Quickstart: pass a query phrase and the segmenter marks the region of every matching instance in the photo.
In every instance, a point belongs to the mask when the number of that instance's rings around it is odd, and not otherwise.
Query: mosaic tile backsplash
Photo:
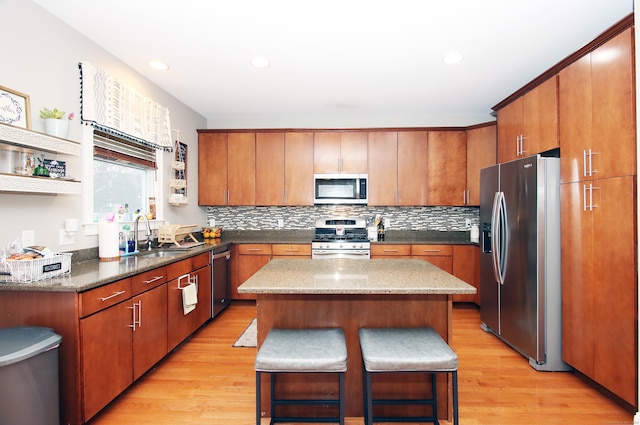
[[[472,225],[479,225],[479,207],[375,207],[342,205],[337,206],[274,207],[207,207],[207,224],[214,220],[215,224],[229,230],[300,229],[314,229],[316,218],[338,216],[371,218],[378,214],[390,222],[389,229],[400,230],[426,230],[449,231],[467,231],[466,220],[470,220]],[[283,227],[278,227],[278,220],[282,220]]]

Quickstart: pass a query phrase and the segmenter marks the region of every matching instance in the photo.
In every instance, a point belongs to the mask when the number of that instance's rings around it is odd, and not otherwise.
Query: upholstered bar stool
[[[347,367],[347,356],[346,341],[344,331],[338,328],[322,329],[279,329],[275,328],[270,330],[259,350],[255,360],[256,380],[256,425],[260,425],[261,415],[261,373],[269,373],[271,386],[271,424],[286,422],[337,422],[344,425],[344,414],[345,410],[344,377]],[[338,375],[339,395],[338,399],[278,399],[275,394],[276,386],[276,375],[285,373],[332,373]],[[338,405],[339,413],[337,417],[277,417],[275,407],[280,405]]]
[[[458,359],[456,354],[432,327],[422,328],[363,328],[359,330],[359,335],[363,361],[364,411],[365,425],[370,425],[374,422],[432,422],[439,425],[438,417],[436,384],[435,373],[452,373],[453,409],[454,425],[458,425],[458,408],[457,377]],[[418,399],[374,399],[372,392],[372,375],[378,373],[427,373],[431,375],[432,385],[432,398]],[[373,405],[385,405],[421,405],[432,406],[432,416],[408,417],[373,417]]]

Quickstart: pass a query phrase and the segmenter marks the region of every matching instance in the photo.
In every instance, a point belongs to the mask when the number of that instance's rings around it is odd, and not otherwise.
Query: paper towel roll
[[[473,242],[479,242],[479,226],[477,225],[473,225],[470,232],[470,240]]]
[[[99,222],[98,228],[99,234],[99,258],[102,260],[119,259],[119,227],[117,222]]]

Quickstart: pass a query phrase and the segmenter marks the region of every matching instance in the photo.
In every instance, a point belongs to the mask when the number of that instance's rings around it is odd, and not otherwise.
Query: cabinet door
[[[411,258],[422,259],[436,266],[449,273],[453,274],[453,262],[452,258],[453,254],[453,250],[451,245],[429,245],[417,244],[415,245],[411,245]]]
[[[291,132],[285,134],[285,195],[284,204],[292,206],[309,206],[313,205],[314,198],[313,167],[313,158],[314,144],[313,133],[309,132]]]
[[[167,343],[168,351],[171,351],[190,335],[193,331],[195,310],[192,311],[185,315],[184,313],[183,302],[182,288],[189,284],[190,273],[188,273],[170,281],[167,285],[168,295],[168,305],[167,314],[168,322]]]
[[[198,302],[194,311],[194,319],[192,332],[196,330],[205,323],[212,317],[211,312],[211,293],[212,289],[211,284],[211,266],[208,265],[195,271],[191,274],[197,276],[198,290]]]
[[[584,189],[584,183],[561,184],[561,211],[562,247],[561,251],[562,263],[562,359],[589,377],[593,377],[594,313],[594,294],[592,286],[595,279],[593,244],[593,213],[583,211],[586,200],[582,196],[587,194]]]
[[[397,179],[398,169],[397,132],[391,132],[376,131],[368,133],[369,179],[368,186],[369,194],[369,206],[392,206],[396,204]]]
[[[262,206],[279,205],[284,205],[285,177],[285,160],[284,133],[279,132],[277,133],[256,133],[256,205]]]
[[[471,245],[459,245],[453,246],[452,274],[462,280],[478,289],[479,284],[475,279],[477,265],[479,261],[479,248]],[[476,294],[453,294],[453,302],[476,302]]]
[[[256,300],[255,294],[242,294],[238,293],[237,288],[256,272],[270,261],[272,255],[271,244],[241,244],[232,246],[232,252],[233,258],[232,265],[233,273],[232,278],[231,299],[235,299]]]
[[[498,111],[497,127],[498,151],[497,149],[498,163],[507,162],[518,158],[519,146],[518,138],[522,135],[523,129],[522,115],[523,111],[522,98],[518,98]]]
[[[314,164],[313,168],[315,173],[339,173],[341,170],[341,136],[339,132],[314,132],[314,150],[313,152]]]
[[[395,205],[410,206],[414,205],[418,206],[427,205],[428,201],[427,189],[428,185],[428,132],[424,131],[409,131],[405,132],[398,132],[397,151],[398,164],[397,169],[397,193]]]
[[[247,205],[255,205],[255,192],[256,188],[255,171],[255,133],[228,133],[228,169],[227,174],[228,205],[236,206]]]
[[[465,200],[466,182],[466,131],[433,131],[429,133],[428,150],[428,173],[427,184],[428,190],[427,197],[428,205],[464,205]]]
[[[135,325],[133,329],[133,378],[135,381],[166,355],[168,351],[167,346],[167,284],[162,285],[134,297],[132,301],[135,309]]]
[[[561,179],[562,183],[575,182],[593,178],[586,175],[585,167],[587,163],[586,150],[591,147],[592,135],[592,110],[591,55],[586,55],[560,71],[559,76],[559,128],[562,154],[561,155]]]
[[[625,177],[595,180],[593,222],[594,281],[588,282],[593,293],[594,329],[594,379],[599,383],[632,405],[636,404],[637,378],[636,374],[637,366],[637,305],[637,257],[635,231],[635,177]]]
[[[592,131],[593,151],[593,164],[595,179],[636,174],[636,159],[635,108],[634,104],[635,94],[633,59],[633,33],[631,28],[622,33],[592,52],[591,64],[592,68],[593,112],[592,119],[593,127]]]
[[[558,134],[558,113],[557,76],[553,76],[523,96],[522,112],[523,114],[523,134],[524,138],[522,147],[524,151],[520,156],[527,156],[546,151],[559,147]]]
[[[496,164],[496,125],[491,125],[474,129],[467,131],[467,188],[466,205],[480,206],[480,169]]]
[[[227,205],[227,133],[200,133],[198,137],[198,205]]]
[[[368,139],[368,133],[363,131],[359,132],[345,132],[341,133],[341,144],[340,148],[341,156],[341,172],[345,173],[368,174],[368,157],[367,153]]]
[[[132,334],[133,312],[131,300],[120,303],[80,320],[81,356],[81,371],[84,418],[89,419],[97,413],[130,385],[133,381],[132,348]]]

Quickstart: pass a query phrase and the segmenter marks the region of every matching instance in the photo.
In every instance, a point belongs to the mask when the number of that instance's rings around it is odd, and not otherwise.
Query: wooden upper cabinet
[[[496,124],[467,130],[467,182],[466,205],[476,206],[480,205],[479,195],[480,189],[480,169],[496,164]]]
[[[398,152],[397,183],[397,193],[395,205],[402,206],[427,205],[428,197],[427,193],[428,181],[427,161],[428,155],[428,138],[429,133],[426,131],[400,131],[398,135],[397,148]]]
[[[498,162],[502,163],[515,159],[543,152],[559,147],[558,130],[558,111],[557,76],[554,76],[498,111]]]
[[[207,133],[203,132],[198,135],[198,205],[255,205],[255,133]]]
[[[561,164],[562,182],[571,182],[605,178],[635,174],[636,145],[635,140],[635,117],[633,67],[633,45],[632,30],[628,29],[561,71],[559,80],[560,139],[562,147]]]
[[[430,131],[428,143],[428,175],[427,182],[428,192],[427,197],[428,205],[464,205],[466,197],[466,172],[467,168],[466,131]]]
[[[284,205],[301,206],[309,206],[313,205],[314,196],[313,170],[314,134],[311,132],[289,132],[285,134],[285,168],[284,172],[285,184]]]
[[[368,181],[369,203],[370,206],[391,206],[396,205],[398,166],[398,136],[397,132],[389,131],[377,131],[368,133],[368,149],[369,167],[368,171],[369,183]]]
[[[226,205],[227,195],[227,133],[200,133],[198,137],[198,205]]]
[[[367,173],[368,169],[367,152],[367,132],[314,132],[314,166],[313,168],[315,173],[347,173],[362,174]]]
[[[255,172],[255,133],[229,133],[227,138],[228,146],[227,158],[228,158],[227,184],[228,196],[228,205],[255,205],[255,191],[256,187]]]
[[[256,205],[262,206],[277,205],[284,205],[285,177],[285,135],[281,132],[276,132],[272,133],[256,133]]]

